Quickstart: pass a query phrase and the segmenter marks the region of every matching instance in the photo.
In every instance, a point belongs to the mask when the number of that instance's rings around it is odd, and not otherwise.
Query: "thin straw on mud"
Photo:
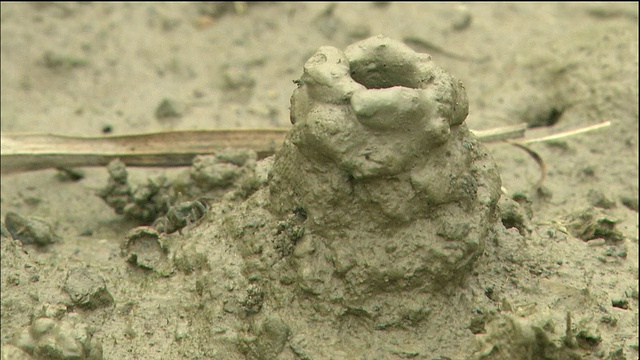
[[[92,166],[103,166],[116,159],[121,159],[127,166],[154,166],[158,167],[189,166],[196,155],[215,153],[226,148],[241,148],[255,150],[260,158],[272,155],[284,140],[289,130],[288,128],[274,128],[270,129],[230,129],[171,131],[152,133],[86,137],[82,137],[46,134],[19,134],[1,133],[1,170],[3,174],[8,173],[59,167]]]
[[[544,142],[553,141],[577,135],[598,130],[603,129],[611,125],[611,121],[606,121],[597,124],[555,134],[543,137],[517,141],[518,143],[523,144],[528,144],[540,142]]]
[[[156,133],[93,137],[79,137],[45,134],[14,134],[2,133],[1,150],[2,174],[59,167],[66,168],[80,166],[103,166],[115,159],[121,159],[127,166],[146,166],[157,167],[190,166],[192,158],[197,155],[214,153],[225,148],[243,148],[255,150],[261,158],[272,155],[286,137],[290,128],[276,128],[272,129],[232,129],[177,131]],[[479,131],[471,131],[484,143],[504,141],[517,142],[522,145],[538,142],[551,141],[601,129],[610,125],[610,121],[591,126],[540,138],[520,140],[525,136],[526,124],[520,124]]]
[[[530,156],[535,160],[539,167],[541,175],[539,179],[534,186],[534,190],[539,190],[542,184],[546,178],[547,174],[547,168],[542,157],[536,152],[525,145],[518,142],[511,142],[511,146],[512,145],[519,148],[525,151]]]
[[[521,138],[523,138],[528,125],[527,123],[521,123],[515,125],[500,127],[495,128],[486,130],[470,130],[477,138],[483,142],[487,143],[503,141]]]
[[[414,36],[407,36],[403,38],[403,42],[414,48],[419,52],[424,52],[432,54],[440,54],[449,58],[462,61],[469,62],[482,63],[490,60],[490,56],[469,56],[455,53],[433,43],[432,42],[422,38]]]
[[[536,161],[539,167],[541,175],[534,187],[535,190],[540,189],[547,175],[547,167],[542,157],[536,152],[526,145],[535,143],[555,141],[577,135],[602,129],[611,125],[610,120],[597,124],[581,128],[563,132],[543,137],[523,140],[509,140],[508,143],[523,150]]]

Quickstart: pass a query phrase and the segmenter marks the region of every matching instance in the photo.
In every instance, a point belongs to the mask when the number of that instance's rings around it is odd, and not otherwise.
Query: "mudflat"
[[[255,3],[124,4],[90,3],[1,3],[1,128],[3,133],[46,133],[77,136],[121,135],[175,130],[291,128],[279,154],[264,159],[250,149],[229,149],[196,157],[191,166],[180,168],[140,168],[124,164],[3,174],[1,184],[2,250],[2,359],[638,359],[638,9],[635,3],[597,4]],[[480,143],[468,131],[528,123],[527,137],[540,137],[605,121],[612,123],[605,129],[526,146],[543,161],[545,177],[541,183],[541,164],[529,153],[506,143]]]

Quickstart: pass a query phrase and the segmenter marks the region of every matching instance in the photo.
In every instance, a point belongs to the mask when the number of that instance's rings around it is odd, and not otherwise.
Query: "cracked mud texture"
[[[469,104],[466,126],[478,130],[528,121],[535,137],[610,120],[608,129],[531,147],[545,160],[549,172],[541,190],[533,190],[540,170],[527,154],[505,144],[486,144],[498,168],[505,192],[497,215],[508,228],[498,227],[467,274],[435,291],[378,292],[360,299],[338,292],[334,298],[311,294],[300,287],[297,259],[316,259],[316,269],[332,269],[333,263],[313,256],[327,250],[324,238],[340,229],[312,224],[312,209],[290,209],[291,203],[305,199],[300,192],[281,209],[270,208],[271,196],[265,187],[245,201],[241,199],[266,182],[273,158],[257,162],[255,178],[247,171],[247,185],[237,184],[198,221],[173,234],[157,234],[166,256],[150,270],[129,262],[120,252],[128,233],[141,222],[117,214],[95,194],[110,179],[107,168],[85,168],[83,178],[73,181],[52,170],[2,176],[2,220],[10,213],[45,222],[57,241],[42,246],[10,240],[10,231],[2,227],[2,359],[35,358],[24,351],[41,351],[41,358],[82,355],[106,359],[220,358],[231,359],[634,359],[638,357],[638,4],[566,4],[280,3],[276,4],[216,3],[180,4],[54,3],[1,3],[1,131],[46,132],[88,136],[181,129],[290,126],[290,96],[301,83],[305,62],[324,45],[340,50],[377,34],[405,42],[417,53],[429,53],[435,63],[464,84]],[[372,129],[388,126],[381,115],[395,110],[380,103],[374,112],[365,111],[369,102],[413,93],[382,86],[378,96],[357,73],[354,78],[364,87],[353,103],[361,118],[354,124]],[[71,269],[85,268],[93,281],[81,293],[111,295],[109,306],[80,307],[65,289]],[[127,169],[129,184],[148,184],[149,179],[166,178],[187,197],[183,169]],[[335,165],[363,183],[380,168],[351,154]],[[388,228],[391,214],[420,218],[423,214],[383,206],[383,192],[372,192],[382,200],[371,202],[377,227]],[[353,213],[340,218],[323,217],[324,223],[364,224]],[[463,125],[453,125],[448,140],[464,138]],[[346,239],[371,231],[342,228]],[[171,109],[158,119],[155,112],[165,103]],[[38,332],[39,324],[53,321],[48,333]],[[387,172],[410,168],[414,158]],[[405,78],[392,84],[418,88]],[[346,58],[360,56],[354,51],[345,51]]]

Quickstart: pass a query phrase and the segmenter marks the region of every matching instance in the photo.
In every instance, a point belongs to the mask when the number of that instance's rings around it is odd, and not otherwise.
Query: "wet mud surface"
[[[123,167],[122,163],[70,171],[50,170],[2,175],[2,359],[635,359],[638,352],[638,4],[377,4],[245,3],[216,4],[1,4],[1,131],[92,135],[193,129],[291,127],[291,134],[278,155],[260,161],[253,151],[232,150],[196,158],[192,167],[177,169]],[[527,122],[531,138],[586,126],[611,120],[610,128],[528,146],[543,159],[548,172],[541,186],[539,165],[525,151],[504,143],[480,144],[468,131]],[[430,53],[430,61],[413,54]]]

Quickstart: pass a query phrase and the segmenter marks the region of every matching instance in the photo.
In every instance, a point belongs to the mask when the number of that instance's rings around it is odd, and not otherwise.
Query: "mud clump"
[[[306,292],[343,304],[359,302],[371,295],[416,289],[429,290],[439,288],[466,275],[483,249],[497,219],[496,205],[500,196],[501,181],[492,157],[469,131],[464,122],[468,112],[468,101],[462,84],[434,64],[429,55],[416,53],[406,45],[378,35],[354,44],[343,52],[333,47],[321,47],[305,64],[303,74],[291,99],[291,122],[295,125],[275,158],[269,185],[269,209],[278,217],[305,213],[304,235],[297,243],[291,259],[299,286]]]
[[[6,227],[11,237],[26,245],[34,244],[40,246],[45,246],[62,241],[61,237],[55,233],[50,224],[43,219],[35,217],[25,217],[13,212],[8,212],[5,218]]]
[[[129,175],[124,162],[118,159],[108,163],[109,178],[106,186],[98,191],[97,195],[118,214],[147,225],[152,224],[157,225],[158,220],[164,224],[163,232],[170,233],[180,230],[188,224],[186,217],[192,222],[200,218],[205,209],[204,200],[211,201],[222,198],[243,200],[248,197],[264,185],[266,179],[262,180],[256,174],[256,165],[257,155],[255,151],[229,148],[212,155],[198,155],[193,160],[192,167],[173,179],[162,176],[155,178],[148,178],[147,182],[134,186],[128,179]],[[200,208],[193,213],[194,206]],[[184,201],[190,198],[194,201]]]
[[[409,347],[367,350],[379,339],[397,331],[451,326],[437,321],[458,293],[488,243],[503,230],[498,209],[502,183],[492,157],[464,125],[469,106],[463,85],[434,64],[429,55],[416,53],[402,43],[380,36],[354,43],[344,51],[322,46],[307,62],[291,99],[291,132],[274,157],[264,160],[270,167],[267,186],[261,187],[241,203],[211,204],[209,219],[214,219],[213,232],[195,229],[190,241],[177,248],[173,258],[176,268],[194,272],[203,271],[199,294],[219,294],[202,302],[203,312],[227,321],[229,332],[238,335],[215,343],[212,352],[231,345],[248,359],[286,358],[285,353],[302,359],[329,358],[326,345],[335,341],[362,358],[387,358],[378,354],[396,353],[415,357],[419,353]],[[351,349],[354,341],[342,332],[348,328],[367,340],[363,346]],[[307,343],[304,339],[326,339],[317,343]],[[338,349],[330,358],[344,358]],[[209,322],[202,322],[203,329],[211,328]]]
[[[167,207],[166,202],[169,197],[170,188],[170,184],[164,176],[154,180],[149,179],[147,184],[143,184],[134,189],[128,181],[128,173],[124,163],[119,160],[114,160],[107,167],[110,177],[106,186],[97,193],[107,204],[115,210],[117,214],[124,214],[126,217],[147,223],[150,223],[167,211]]]
[[[571,348],[576,346],[568,346],[566,337],[562,340],[560,334],[555,334],[553,330],[553,322],[548,315],[541,313],[529,318],[521,318],[507,315],[497,316],[487,322],[485,333],[477,336],[475,340],[479,350],[475,351],[469,360],[521,360],[544,359],[556,359],[577,360],[583,358]]]
[[[126,258],[127,262],[147,270],[155,270],[158,274],[165,275],[171,274],[173,271],[167,259],[168,255],[168,250],[164,243],[165,241],[162,234],[153,228],[145,226],[141,226],[130,230],[121,246],[121,255]]]
[[[67,292],[72,302],[79,307],[89,309],[95,309],[100,307],[113,305],[114,301],[113,297],[107,288],[105,279],[100,275],[89,269],[82,267],[76,267],[69,270],[65,283],[64,291]]]
[[[71,313],[66,315],[61,319],[42,317],[34,320],[29,327],[24,329],[17,339],[16,343],[17,347],[32,355],[37,359],[83,359],[98,360],[103,359],[102,344],[94,338],[91,327],[81,321],[80,317],[76,313]]]

